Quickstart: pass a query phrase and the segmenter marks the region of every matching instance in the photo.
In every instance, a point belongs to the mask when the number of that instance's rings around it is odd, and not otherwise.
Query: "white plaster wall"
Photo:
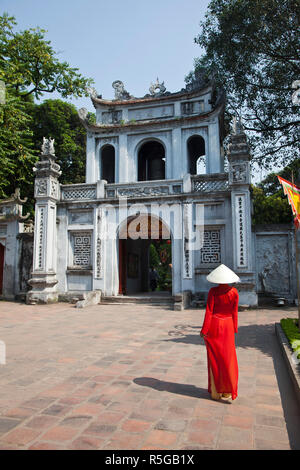
[[[210,123],[208,131],[208,142],[209,140],[208,153],[209,156],[208,161],[208,166],[207,173],[219,173],[221,170],[221,158],[220,145],[219,130],[218,119],[216,116],[213,123]]]
[[[93,183],[97,181],[98,171],[97,173],[96,162],[96,147],[95,136],[88,132],[87,131],[86,152],[86,183]]]

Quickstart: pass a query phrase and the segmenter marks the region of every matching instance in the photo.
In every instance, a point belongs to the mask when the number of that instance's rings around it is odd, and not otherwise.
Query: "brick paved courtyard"
[[[239,312],[239,331],[236,342],[239,365],[239,395],[236,401],[212,402],[207,392],[206,350],[199,333],[205,310],[188,310],[177,312],[165,307],[138,305],[101,305],[78,309],[70,304],[34,306],[0,301],[0,339],[6,343],[6,365],[0,365],[0,449],[206,449],[300,449],[300,411],[275,335],[274,323],[286,316],[297,317],[296,308],[255,310]]]

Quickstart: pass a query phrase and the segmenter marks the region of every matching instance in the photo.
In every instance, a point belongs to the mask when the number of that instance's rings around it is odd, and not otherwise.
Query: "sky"
[[[194,59],[202,54],[201,48],[193,41],[200,31],[200,23],[204,18],[210,0],[59,0],[0,0],[0,14],[6,12],[15,17],[17,23],[16,30],[21,31],[25,29],[38,27],[47,30],[45,39],[50,41],[53,48],[58,54],[59,60],[68,62],[71,67],[76,67],[82,75],[93,79],[96,90],[105,99],[114,99],[113,81],[121,80],[129,93],[136,97],[142,97],[149,92],[149,86],[159,78],[169,92],[176,92],[185,87],[184,77],[193,69]],[[63,99],[75,105],[77,109],[84,107],[91,112],[95,112],[90,97]],[[253,183],[263,179],[267,173],[263,170],[253,171]],[[45,94],[40,100],[62,98],[58,93]]]
[[[113,80],[122,80],[126,90],[134,96],[141,97],[148,93],[150,85],[158,78],[170,92],[176,92],[185,86],[184,78],[193,68],[194,59],[201,54],[201,48],[193,41],[200,30],[199,22],[204,18],[209,0],[118,0],[111,1],[102,0],[0,0],[0,13],[6,12],[16,17],[18,31],[38,26],[47,30],[46,39],[50,41],[60,60],[69,62],[70,66],[78,68],[82,75],[93,79],[96,90],[105,99],[114,99]],[[95,111],[89,98],[65,99],[79,108],[84,107],[89,111]],[[44,94],[43,99],[61,97],[57,94]]]

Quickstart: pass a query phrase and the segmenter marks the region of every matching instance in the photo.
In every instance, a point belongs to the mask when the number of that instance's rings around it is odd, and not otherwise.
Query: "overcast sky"
[[[46,39],[50,40],[53,47],[59,54],[60,60],[65,60],[73,67],[78,67],[81,74],[94,80],[96,90],[105,98],[110,99],[114,97],[114,91],[111,85],[114,80],[124,81],[125,88],[129,93],[137,97],[141,97],[148,93],[151,82],[155,82],[157,77],[164,82],[168,91],[176,92],[185,86],[184,78],[193,67],[194,58],[200,55],[201,49],[193,40],[199,32],[199,23],[204,17],[209,0],[117,0],[111,1],[103,0],[0,0],[0,12],[7,12],[16,18],[18,31],[37,26],[47,30]],[[85,107],[90,111],[94,110],[89,98],[69,99],[78,108]],[[43,98],[56,98],[60,95],[48,94]]]

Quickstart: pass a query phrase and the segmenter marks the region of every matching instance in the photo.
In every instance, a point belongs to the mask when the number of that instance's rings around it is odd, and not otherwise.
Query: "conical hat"
[[[240,279],[233,271],[223,264],[222,264],[216,268],[207,276],[207,280],[212,283],[221,284],[240,282]]]

